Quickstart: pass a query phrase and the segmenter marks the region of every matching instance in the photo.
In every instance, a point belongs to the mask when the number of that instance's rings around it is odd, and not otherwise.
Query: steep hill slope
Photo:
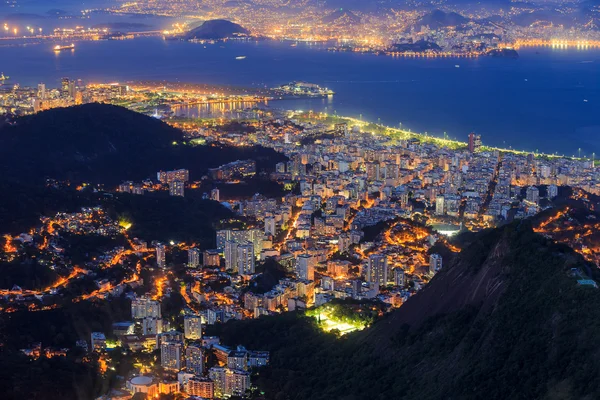
[[[438,29],[443,27],[452,26],[457,26],[468,22],[469,19],[457,13],[453,12],[446,13],[446,12],[439,10],[435,10],[423,16],[423,17],[414,25],[418,27],[423,26],[428,26],[432,29]]]
[[[162,152],[169,151],[173,141],[182,140],[182,132],[169,126],[158,120],[118,107],[100,104],[89,104],[76,107],[54,109],[18,119],[14,126],[5,126],[0,132],[0,166],[7,176],[18,178],[33,179],[43,177],[83,179],[111,175],[119,170],[124,174],[140,165],[152,161],[152,157],[158,157]]]
[[[213,40],[229,38],[237,36],[249,34],[249,31],[241,26],[232,22],[225,20],[208,20],[198,27],[193,29],[186,35],[186,39],[198,39]]]
[[[352,11],[341,8],[341,9],[336,10],[321,19],[323,23],[330,23],[348,25],[357,24],[361,22],[361,18],[352,12]]]
[[[258,348],[272,349],[272,366],[260,374],[260,386],[274,399],[496,399],[591,399],[600,397],[600,382],[596,379],[600,366],[600,352],[595,343],[600,330],[600,290],[590,286],[577,285],[578,276],[571,276],[571,268],[578,268],[585,278],[585,261],[568,247],[554,244],[532,231],[528,221],[472,236],[472,243],[434,278],[428,286],[399,309],[363,331],[349,337],[336,340],[318,331],[314,322],[302,317],[287,316],[256,321],[242,328],[237,324],[226,325],[224,337]],[[266,338],[265,329],[271,334]]]
[[[192,146],[185,142],[180,131],[159,120],[119,107],[103,104],[89,104],[80,106],[50,110],[17,119],[14,125],[5,125],[0,130],[0,180],[10,179],[25,183],[38,184],[49,178],[79,182],[92,182],[113,185],[125,180],[139,180],[156,176],[156,171],[182,168],[189,168],[191,180],[199,180],[207,169],[240,159],[255,159],[259,170],[272,168],[285,157],[272,150],[258,147]]]

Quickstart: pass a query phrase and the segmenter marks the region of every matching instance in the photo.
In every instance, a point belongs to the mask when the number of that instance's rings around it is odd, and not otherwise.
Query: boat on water
[[[246,56],[238,56],[234,59],[238,60],[242,60],[246,58]]]
[[[73,44],[69,44],[71,45],[66,45],[60,46],[62,45],[57,45],[52,49],[56,52],[59,52],[65,50],[73,50],[75,49],[75,45]]]

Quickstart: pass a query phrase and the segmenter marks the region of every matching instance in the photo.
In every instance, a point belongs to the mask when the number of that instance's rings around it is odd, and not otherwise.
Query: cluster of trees
[[[232,212],[218,203],[208,200],[186,197],[175,197],[164,194],[148,194],[143,196],[128,194],[121,194],[105,199],[102,203],[111,216],[117,220],[122,218],[133,223],[129,231],[129,236],[142,238],[146,240],[175,241],[195,242],[206,247],[214,246],[215,236],[214,226],[221,220],[233,216]]]
[[[17,234],[28,231],[32,227],[39,223],[39,217],[53,215],[58,211],[73,212],[84,206],[93,205],[94,201],[87,192],[82,192],[71,189],[60,189],[12,181],[3,181],[0,176],[0,210],[0,226],[2,230],[0,234]]]
[[[22,288],[37,290],[48,286],[59,278],[59,274],[47,265],[41,265],[36,259],[28,260],[23,262],[17,259],[9,262],[0,262],[0,271],[3,271],[0,275],[0,288],[9,289],[16,285]]]
[[[240,159],[252,159],[256,161],[258,170],[272,171],[277,162],[286,160],[285,156],[272,150],[258,146],[252,147],[235,147],[217,144],[202,146],[189,145],[183,138],[183,133],[159,120],[119,107],[103,104],[88,104],[81,106],[51,110],[17,119],[15,125],[5,125],[0,132],[0,166],[3,172],[3,179],[13,179],[25,182],[43,183],[46,178],[115,185],[125,180],[141,180],[155,175],[157,171],[181,168],[188,168],[192,179],[199,180],[209,169]]]
[[[124,298],[116,298],[109,302],[90,302],[68,303],[59,308],[40,312],[20,311],[0,314],[0,338],[2,342],[2,350],[0,354],[0,389],[3,399],[37,399],[41,400],[88,399],[94,398],[108,389],[108,381],[99,372],[98,365],[94,357],[85,357],[83,350],[76,347],[75,342],[82,339],[89,341],[90,335],[92,331],[112,332],[112,322],[126,320],[130,318],[130,301]],[[69,349],[66,356],[47,358],[43,356],[38,359],[32,359],[24,355],[19,349],[29,348],[36,343],[41,343],[42,347],[63,348]]]
[[[256,272],[261,274],[252,280],[249,285],[248,290],[256,294],[262,294],[270,291],[281,279],[286,278],[287,272],[283,266],[273,259],[269,258],[257,266]]]
[[[34,360],[17,351],[3,350],[0,356],[0,387],[3,399],[10,400],[30,399],[35,400],[75,400],[92,399],[102,392],[104,387],[104,381],[98,372],[98,365],[95,361],[83,362],[82,354],[70,353],[65,357],[41,358]]]

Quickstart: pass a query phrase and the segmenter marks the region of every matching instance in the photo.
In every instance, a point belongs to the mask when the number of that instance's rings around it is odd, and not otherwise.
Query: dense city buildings
[[[186,339],[197,340],[202,338],[202,318],[197,315],[186,315],[184,318],[184,335]]]
[[[508,10],[498,7],[470,7],[465,4],[436,4],[434,10],[421,3],[399,9],[392,3],[385,3],[378,7],[369,7],[368,3],[353,3],[342,9],[331,4],[312,1],[290,3],[270,0],[268,17],[262,11],[267,3],[260,1],[250,1],[243,4],[234,4],[221,0],[201,4],[195,1],[179,2],[144,0],[113,4],[102,9],[85,11],[89,17],[96,12],[116,16],[136,14],[161,16],[175,21],[166,29],[147,32],[125,32],[108,27],[78,26],[73,29],[59,25],[50,33],[11,22],[4,24],[6,39],[15,40],[24,36],[34,40],[75,40],[134,39],[139,36],[155,35],[170,39],[183,39],[202,44],[221,39],[246,40],[250,38],[330,43],[331,50],[340,51],[369,52],[394,56],[421,57],[474,57],[484,55],[496,56],[506,54],[503,50],[511,50],[530,45],[546,45],[588,47],[598,46],[599,37],[594,20],[597,9],[588,10],[586,23],[580,22],[577,8],[566,2],[548,10],[544,4],[531,3],[514,5]],[[240,24],[243,35],[233,31],[224,36],[198,37],[192,35],[195,24],[189,21],[232,20]],[[321,93],[310,83],[297,81],[282,86],[282,90],[298,93]],[[75,44],[55,47],[54,52],[73,51]],[[69,82],[66,82],[65,94],[70,91]]]
[[[204,368],[204,351],[203,347],[197,345],[191,344],[187,346],[186,351],[185,359],[186,365],[186,372],[193,374],[197,376],[203,376]]]
[[[183,342],[171,341],[163,341],[160,348],[161,352],[161,366],[166,369],[171,370],[178,371],[183,368],[184,350]]]
[[[203,398],[260,397],[256,382],[280,373],[282,364],[298,361],[278,358],[259,346],[245,348],[227,328],[238,323],[259,323],[298,316],[336,338],[369,327],[380,318],[417,299],[456,266],[456,257],[475,232],[523,223],[546,239],[569,245],[591,266],[600,262],[595,196],[600,195],[600,178],[594,157],[565,157],[490,146],[478,133],[463,131],[461,141],[431,136],[356,119],[308,111],[283,111],[265,106],[275,96],[333,96],[331,89],[300,80],[273,89],[219,88],[167,83],[95,84],[65,76],[54,85],[41,83],[33,87],[3,86],[0,91],[0,105],[6,126],[20,126],[18,116],[41,117],[50,109],[92,103],[119,105],[145,114],[148,121],[182,134],[152,153],[160,162],[147,174],[130,174],[125,169],[107,182],[45,176],[39,192],[62,196],[35,204],[40,195],[25,196],[15,189],[15,203],[33,213],[0,233],[0,261],[11,278],[0,291],[0,311],[16,316],[51,315],[53,340],[29,339],[35,328],[23,329],[23,337],[10,339],[26,361],[57,357],[98,370],[109,387],[102,400],[161,395]],[[317,41],[334,40],[327,50],[366,52],[399,57],[454,57],[505,56],[536,39],[552,42],[554,33],[582,47],[600,38],[594,30],[535,24],[520,26],[511,22],[513,15],[502,15],[503,25],[494,21],[490,12],[468,10],[468,18],[451,14],[457,24],[441,24],[427,12],[398,10],[391,14],[338,12],[329,22],[323,21],[322,5],[310,2],[303,8],[282,2],[216,3],[223,12],[200,10],[199,2],[142,0],[103,11],[112,14],[147,14],[181,18],[227,17],[248,25],[251,32],[233,40],[252,38]],[[232,113],[213,118],[192,117],[176,112],[183,107],[215,105],[231,105]],[[101,40],[109,33],[81,28],[36,38],[41,41],[57,37]],[[566,271],[578,287],[593,290],[598,284],[585,274],[588,267],[573,262]],[[60,332],[65,316],[99,319],[84,329]],[[147,33],[181,41],[190,26],[185,22],[173,29]],[[194,150],[236,151],[202,164]],[[283,337],[258,332],[272,345]],[[278,369],[262,373],[276,359]],[[194,38],[194,43],[213,45],[209,40]],[[409,341],[404,333],[396,335],[398,341]],[[137,150],[145,146],[137,140],[132,147]],[[71,345],[63,349],[52,341]]]
[[[210,399],[214,397],[214,383],[211,379],[207,378],[198,377],[194,376],[194,377],[189,378],[186,390],[187,393],[192,396],[197,396],[201,398],[206,398]]]
[[[175,181],[186,183],[189,179],[189,171],[185,169],[179,169],[181,170],[165,171],[159,171],[157,174],[157,180],[161,183],[170,184]]]
[[[482,143],[481,142],[481,136],[473,133],[470,133],[468,139],[468,150],[472,153],[478,151],[481,147]]]
[[[141,297],[132,300],[131,305],[131,310],[132,318],[134,319],[157,318],[161,318],[161,310],[159,301],[150,299],[146,297]]]
[[[211,169],[209,170],[209,174],[213,179],[217,180],[221,180],[228,181],[233,179],[246,177],[254,175],[256,172],[256,162],[253,160],[239,160],[220,166],[219,168]]]
[[[77,295],[73,302],[130,300],[130,319],[112,320],[112,330],[81,338],[78,344],[110,364],[111,349],[117,346],[139,355],[157,352],[156,365],[139,365],[123,382],[121,389],[131,393],[165,394],[170,393],[215,397],[242,396],[252,388],[253,371],[270,364],[269,352],[223,345],[219,337],[206,335],[204,330],[236,320],[253,319],[292,311],[314,316],[321,329],[342,335],[366,327],[370,322],[340,320],[334,310],[344,301],[375,308],[380,315],[400,307],[436,277],[446,263],[445,254],[460,251],[449,239],[461,230],[480,230],[533,216],[555,207],[553,200],[564,195],[568,184],[571,198],[585,198],[581,191],[600,194],[600,180],[592,159],[551,157],[483,146],[479,137],[470,134],[466,143],[430,138],[339,117],[328,123],[328,116],[273,112],[248,123],[254,130],[239,146],[262,145],[284,155],[288,161],[278,162],[268,174],[257,169],[256,161],[235,161],[207,171],[200,182],[192,180],[187,169],[163,172],[142,181],[126,181],[102,191],[107,195],[135,199],[173,199],[168,195],[185,195],[189,198],[227,209],[228,216],[215,222],[208,240],[193,242],[130,237],[133,224],[126,215],[117,215],[118,221],[101,206],[41,218],[39,226],[21,235],[5,237],[5,260],[33,251],[70,272],[61,282],[39,292],[15,288],[4,291],[4,308],[22,304],[33,311],[49,306],[36,299],[67,292],[65,287],[88,275],[95,290]],[[71,236],[121,238],[117,245],[76,267],[64,254],[61,241]],[[231,195],[227,188],[257,177],[289,189],[274,197],[259,193],[243,196]],[[576,249],[590,260],[598,261],[597,249],[573,242]],[[36,345],[23,351],[33,356],[44,351],[59,355],[61,349],[43,350]],[[556,233],[541,223],[537,230],[549,235]],[[207,138],[217,131],[203,131]],[[182,305],[173,309],[173,299]]]

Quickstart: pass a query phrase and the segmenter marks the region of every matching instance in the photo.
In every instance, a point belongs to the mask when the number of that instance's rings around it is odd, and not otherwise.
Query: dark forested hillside
[[[239,159],[256,159],[259,170],[271,168],[286,157],[272,150],[259,147],[232,147],[219,145],[205,146],[192,146],[183,140],[182,132],[156,119],[119,107],[103,104],[89,104],[75,107],[54,109],[17,119],[14,125],[5,125],[0,131],[0,168],[3,172],[0,179],[11,179],[26,183],[40,184],[48,178],[81,182],[116,184],[124,180],[139,180],[155,176],[156,171],[181,168],[189,168],[191,180],[199,180],[208,169]]]
[[[186,39],[203,39],[207,40],[212,39],[214,40],[219,39],[230,38],[236,36],[249,34],[249,31],[241,26],[229,21],[216,19],[218,20],[208,20],[198,27],[192,30],[186,35]]]
[[[38,224],[40,217],[53,215],[59,212],[77,212],[83,207],[103,206],[114,220],[124,219],[132,223],[131,235],[148,240],[174,240],[192,242],[208,246],[214,246],[214,228],[219,220],[231,217],[233,212],[216,202],[191,196],[183,197],[169,196],[165,193],[154,193],[138,196],[124,193],[107,196],[103,193],[96,193],[91,190],[78,191],[71,188],[56,189],[51,187],[40,187],[0,181],[0,189],[6,194],[0,197],[0,234],[10,234],[14,235],[27,231]]]

